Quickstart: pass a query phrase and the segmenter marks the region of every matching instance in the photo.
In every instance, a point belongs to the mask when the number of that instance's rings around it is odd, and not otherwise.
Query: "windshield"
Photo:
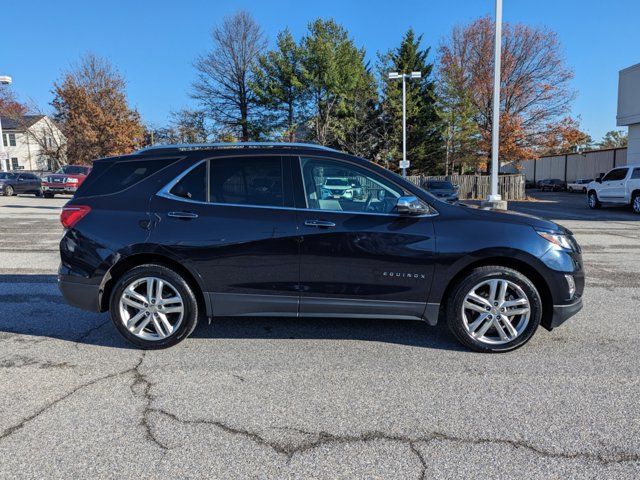
[[[326,180],[325,185],[330,186],[350,186],[350,185],[347,179],[342,179],[330,178]]]
[[[4,172],[0,172],[0,180],[7,179],[15,179],[16,177],[16,175],[11,173]]]
[[[453,186],[451,182],[445,181],[428,181],[426,184],[426,188],[429,189],[453,189]]]
[[[79,175],[86,175],[89,173],[90,167],[73,165],[67,165],[62,167],[58,171],[54,172],[58,174]]]

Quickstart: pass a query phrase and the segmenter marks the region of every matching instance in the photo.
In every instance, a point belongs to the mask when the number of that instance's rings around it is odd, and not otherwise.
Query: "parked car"
[[[525,180],[525,189],[537,188],[537,186],[538,186],[536,182],[532,180]]]
[[[40,178],[35,174],[27,172],[0,172],[0,195],[11,196],[19,194],[33,194],[40,197],[42,195]]]
[[[66,165],[57,170],[54,174],[50,174],[42,178],[42,191],[45,198],[52,198],[57,194],[69,194],[73,195],[91,171],[91,167],[82,165]]]
[[[423,188],[433,195],[443,200],[451,202],[457,202],[459,199],[458,193],[458,189],[449,181],[443,181],[429,180],[424,183]]]
[[[573,182],[567,183],[567,190],[572,193],[575,192],[579,192],[586,193],[588,184],[594,181],[592,177],[591,179],[579,179]]]
[[[338,199],[342,198],[347,199],[351,199],[362,198],[363,194],[363,190],[359,183],[346,178],[326,178],[321,190],[321,199]]]
[[[635,213],[640,214],[640,164],[632,164],[627,166],[611,169],[605,176],[590,183],[587,187],[587,200],[588,206],[592,209],[599,209],[603,204],[620,205],[630,205]]]
[[[231,144],[151,147],[130,155],[96,160],[94,169],[60,213],[65,232],[60,244],[59,286],[68,303],[90,311],[109,311],[115,327],[128,341],[145,349],[165,348],[182,341],[193,331],[200,317],[232,316],[333,317],[376,317],[423,321],[431,325],[444,320],[458,340],[469,348],[484,352],[504,352],[526,344],[540,325],[550,330],[557,327],[581,309],[584,277],[580,248],[569,230],[553,222],[514,212],[485,210],[445,202],[399,176],[371,162],[324,147],[300,144]],[[362,203],[343,198],[322,199],[323,178],[356,178],[378,190]],[[274,186],[268,192],[251,187],[256,184]]]
[[[539,182],[539,189],[542,191],[561,191],[565,189],[565,182],[559,179],[550,179]]]

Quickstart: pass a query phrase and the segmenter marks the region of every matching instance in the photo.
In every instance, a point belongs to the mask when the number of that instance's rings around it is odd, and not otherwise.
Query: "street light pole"
[[[5,149],[3,131],[2,133],[1,116],[0,119],[0,172],[5,170],[6,161],[7,157]],[[12,78],[9,76],[0,76],[0,84],[7,85],[12,84]]]
[[[421,78],[421,72],[417,72],[412,72],[408,74],[400,74],[397,72],[390,72],[388,78],[391,79],[402,79],[402,118],[403,140],[403,155],[401,163],[400,161],[400,166],[402,170],[402,176],[406,178],[406,169],[410,166],[406,156],[407,145],[406,134],[406,79],[417,79]]]
[[[499,132],[500,110],[501,63],[501,48],[502,26],[502,0],[496,0],[495,5],[495,33],[494,56],[494,75],[493,98],[492,142],[491,175],[491,192],[488,198],[488,202],[501,202],[502,199],[498,189],[499,159]]]

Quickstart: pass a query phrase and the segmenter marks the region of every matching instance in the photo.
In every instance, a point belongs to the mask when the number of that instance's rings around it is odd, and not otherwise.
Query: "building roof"
[[[30,127],[36,123],[40,120],[46,116],[44,115],[23,115],[20,120],[18,120],[12,117],[8,117],[2,116],[0,119],[3,131],[6,130],[15,130],[20,131]]]

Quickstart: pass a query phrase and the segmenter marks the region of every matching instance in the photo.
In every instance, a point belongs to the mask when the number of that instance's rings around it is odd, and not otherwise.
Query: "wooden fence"
[[[407,179],[418,186],[423,187],[424,183],[429,180],[446,180],[450,181],[455,185],[459,185],[459,199],[484,199],[490,194],[490,187],[491,177],[487,175],[461,175],[439,176],[415,176],[408,176]],[[525,199],[525,176],[521,174],[514,174],[512,175],[500,175],[498,180],[499,192],[504,200],[520,200]]]

